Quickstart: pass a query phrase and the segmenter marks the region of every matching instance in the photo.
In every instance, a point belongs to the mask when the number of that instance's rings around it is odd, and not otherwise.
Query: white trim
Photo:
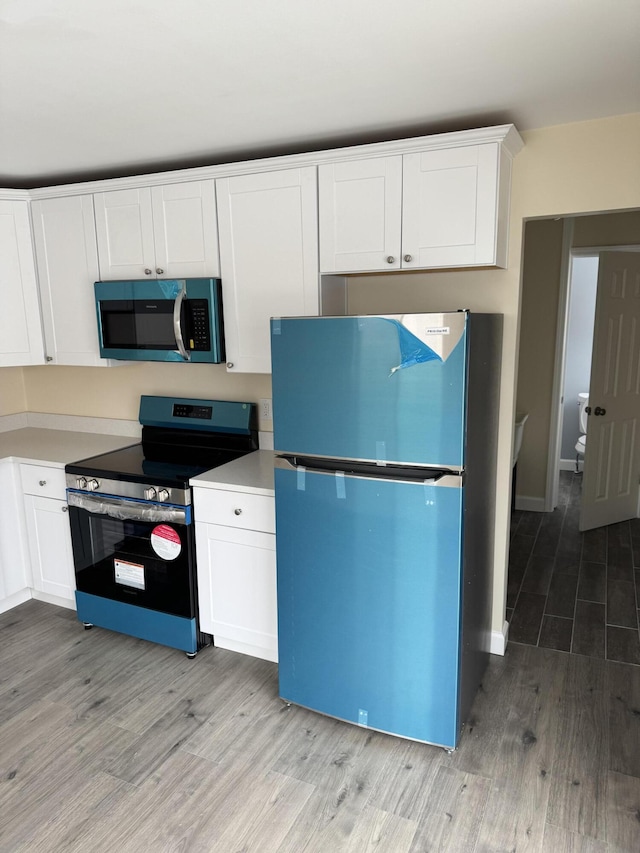
[[[559,462],[559,471],[570,471],[575,472],[576,464],[575,458],[569,459],[563,459],[561,458]],[[583,457],[579,461],[579,471],[583,471]]]
[[[32,189],[27,193],[30,198],[58,197],[137,187],[158,185],[265,172],[353,159],[365,159],[393,154],[402,154],[442,148],[451,148],[488,143],[498,143],[507,156],[513,157],[521,150],[524,144],[513,124],[497,126],[375,143],[266,158],[227,163],[218,165],[152,173],[122,178],[114,178]],[[17,191],[7,190],[8,194]]]
[[[0,433],[7,432],[27,427],[27,414],[25,412],[2,416],[0,418]]]
[[[141,438],[141,425],[136,421],[105,418],[32,412],[26,413],[28,427],[92,433],[98,433],[136,438]]]
[[[32,589],[31,591],[31,595],[34,599],[75,611],[76,609],[75,596],[73,600]]]
[[[490,644],[489,653],[497,655],[504,656],[506,650],[508,639],[509,625],[508,621],[504,621],[502,631],[492,631],[490,637]]]
[[[515,508],[519,510],[535,512],[547,512],[545,499],[540,497],[520,496],[516,495],[515,504]]]
[[[5,598],[0,601],[0,613],[3,613],[31,599],[32,597],[32,591],[30,588],[26,588]]]
[[[572,257],[596,257],[602,252],[618,251],[625,252],[640,252],[640,244],[620,245],[616,244],[611,246],[585,247],[572,247],[571,251]]]

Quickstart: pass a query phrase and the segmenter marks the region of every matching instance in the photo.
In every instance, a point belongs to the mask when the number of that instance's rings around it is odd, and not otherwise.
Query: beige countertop
[[[190,482],[193,487],[216,489],[273,496],[274,492],[273,472],[274,462],[274,452],[270,450],[259,450],[192,478]]]
[[[62,468],[65,464],[120,448],[139,443],[138,439],[128,436],[28,427],[23,428],[0,433],[0,460],[10,458],[16,461],[31,463],[39,463]]]

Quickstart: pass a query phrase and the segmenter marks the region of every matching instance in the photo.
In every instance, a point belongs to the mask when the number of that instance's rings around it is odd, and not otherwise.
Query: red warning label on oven
[[[165,523],[157,526],[152,530],[151,537],[151,544],[154,551],[161,558],[167,560],[174,560],[180,555],[182,548],[179,535],[175,529]]]

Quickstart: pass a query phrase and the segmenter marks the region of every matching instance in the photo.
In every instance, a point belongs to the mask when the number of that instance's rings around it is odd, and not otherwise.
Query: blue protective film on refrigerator
[[[462,467],[464,463],[467,357],[466,316],[460,313],[433,315],[405,315],[401,317],[361,316],[306,318],[281,318],[272,328],[274,443],[277,452],[398,464]]]
[[[388,318],[383,318],[388,322],[393,324],[396,328],[401,358],[400,363],[391,369],[391,373],[395,373],[398,370],[406,368],[416,364],[427,362],[434,359],[442,361],[441,357],[403,325],[400,321]]]

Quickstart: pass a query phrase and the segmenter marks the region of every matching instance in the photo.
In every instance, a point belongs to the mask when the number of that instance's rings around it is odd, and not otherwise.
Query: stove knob
[[[164,502],[168,500],[170,495],[169,496],[169,491],[166,489],[160,489],[158,492],[157,497],[160,502]]]
[[[100,484],[98,480],[94,478],[91,479],[87,481],[87,486],[86,486],[89,491],[95,491],[99,488]]]
[[[83,490],[87,488],[87,479],[83,476],[76,478],[76,485],[78,489],[83,489]]]
[[[144,496],[146,500],[150,500],[152,501],[157,499],[157,493],[155,487],[150,487],[144,490]]]

